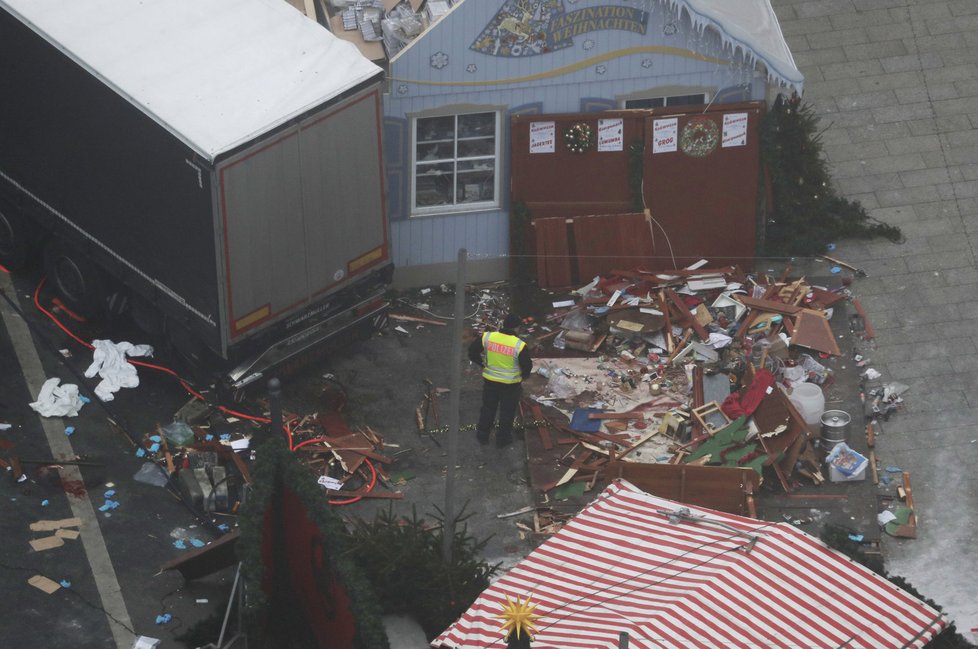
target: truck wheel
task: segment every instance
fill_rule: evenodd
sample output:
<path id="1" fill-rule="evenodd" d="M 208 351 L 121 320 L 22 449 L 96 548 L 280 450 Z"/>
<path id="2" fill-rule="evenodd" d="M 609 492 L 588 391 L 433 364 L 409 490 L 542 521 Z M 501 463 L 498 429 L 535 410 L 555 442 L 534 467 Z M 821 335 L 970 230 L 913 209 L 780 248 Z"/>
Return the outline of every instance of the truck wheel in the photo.
<path id="1" fill-rule="evenodd" d="M 20 270 L 26 268 L 37 256 L 44 231 L 25 218 L 16 213 L 7 203 L 0 201 L 0 264 L 11 270 Z"/>
<path id="2" fill-rule="evenodd" d="M 90 261 L 78 253 L 71 251 L 60 240 L 52 240 L 44 249 L 44 266 L 48 280 L 68 308 L 85 317 L 98 317 L 105 313 L 106 287 L 108 283 L 102 271 Z"/>

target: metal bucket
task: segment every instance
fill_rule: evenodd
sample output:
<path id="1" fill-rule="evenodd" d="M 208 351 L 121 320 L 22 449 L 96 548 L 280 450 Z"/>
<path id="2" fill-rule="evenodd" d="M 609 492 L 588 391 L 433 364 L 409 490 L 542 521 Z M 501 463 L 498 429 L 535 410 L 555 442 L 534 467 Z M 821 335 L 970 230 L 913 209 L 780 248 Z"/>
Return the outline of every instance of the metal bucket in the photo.
<path id="1" fill-rule="evenodd" d="M 821 436 L 824 443 L 830 446 L 847 441 L 851 420 L 850 414 L 840 410 L 827 410 L 821 416 Z"/>

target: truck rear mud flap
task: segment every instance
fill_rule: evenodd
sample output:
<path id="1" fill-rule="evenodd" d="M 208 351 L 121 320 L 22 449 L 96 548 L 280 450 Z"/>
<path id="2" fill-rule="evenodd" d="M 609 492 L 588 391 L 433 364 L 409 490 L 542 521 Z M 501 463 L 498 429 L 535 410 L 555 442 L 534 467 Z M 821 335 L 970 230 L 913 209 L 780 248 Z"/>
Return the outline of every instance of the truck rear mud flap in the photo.
<path id="1" fill-rule="evenodd" d="M 274 369 L 289 361 L 308 353 L 339 335 L 359 327 L 371 326 L 375 329 L 380 329 L 386 324 L 390 303 L 381 297 L 373 296 L 344 311 L 295 333 L 242 362 L 232 369 L 225 377 L 229 385 L 236 390 L 241 389 L 258 380 Z"/>

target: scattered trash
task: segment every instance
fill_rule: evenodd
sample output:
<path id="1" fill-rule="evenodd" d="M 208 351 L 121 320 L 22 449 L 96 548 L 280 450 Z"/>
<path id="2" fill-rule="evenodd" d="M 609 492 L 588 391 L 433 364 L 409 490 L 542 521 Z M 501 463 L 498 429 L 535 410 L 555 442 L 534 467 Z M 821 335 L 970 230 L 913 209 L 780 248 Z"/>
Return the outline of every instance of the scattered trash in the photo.
<path id="1" fill-rule="evenodd" d="M 168 481 L 166 473 L 159 466 L 152 462 L 145 462 L 136 473 L 133 477 L 137 482 L 148 484 L 155 486 L 162 487 L 166 485 Z"/>
<path id="2" fill-rule="evenodd" d="M 93 361 L 84 373 L 87 378 L 92 378 L 97 375 L 103 379 L 95 388 L 95 394 L 104 401 L 110 401 L 114 399 L 114 393 L 123 388 L 132 388 L 139 386 L 139 381 L 136 366 L 127 361 L 127 357 L 143 357 L 152 356 L 153 348 L 148 345 L 134 345 L 128 342 L 115 343 L 109 340 L 93 340 Z"/>
<path id="3" fill-rule="evenodd" d="M 64 431 L 66 436 L 71 436 L 75 431 L 75 427 L 73 426 L 67 426 Z"/>
<path id="4" fill-rule="evenodd" d="M 31 408 L 44 417 L 70 417 L 77 416 L 80 409 L 87 401 L 79 395 L 78 386 L 73 384 L 60 385 L 60 378 L 50 378 L 45 381 L 38 395 L 37 400 L 29 404 Z"/>

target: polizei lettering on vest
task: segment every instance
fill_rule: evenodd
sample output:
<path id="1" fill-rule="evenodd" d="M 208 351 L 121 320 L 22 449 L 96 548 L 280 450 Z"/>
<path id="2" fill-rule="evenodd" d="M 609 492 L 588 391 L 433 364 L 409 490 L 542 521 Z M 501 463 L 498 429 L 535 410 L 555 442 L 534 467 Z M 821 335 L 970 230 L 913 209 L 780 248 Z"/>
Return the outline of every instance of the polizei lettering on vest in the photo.
<path id="1" fill-rule="evenodd" d="M 486 349 L 488 352 L 492 352 L 510 356 L 514 355 L 515 351 L 515 347 L 511 346 L 504 345 L 491 341 L 486 344 Z"/>

